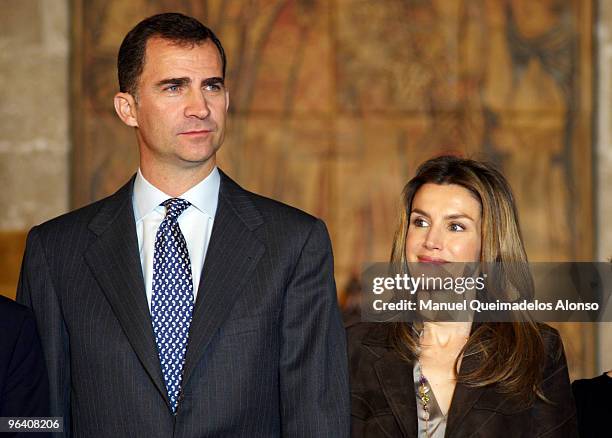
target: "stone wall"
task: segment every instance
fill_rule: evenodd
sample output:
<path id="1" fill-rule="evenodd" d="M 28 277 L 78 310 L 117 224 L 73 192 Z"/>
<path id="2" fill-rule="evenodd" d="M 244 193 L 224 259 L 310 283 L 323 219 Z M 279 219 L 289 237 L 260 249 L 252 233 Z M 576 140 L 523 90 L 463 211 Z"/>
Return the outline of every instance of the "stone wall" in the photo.
<path id="1" fill-rule="evenodd" d="M 0 293 L 13 297 L 26 233 L 32 226 L 66 211 L 68 207 L 69 155 L 69 82 L 68 75 L 69 43 L 69 0 L 3 0 L 0 18 L 0 123 L 0 242 Z"/>
<path id="2" fill-rule="evenodd" d="M 596 92 L 597 134 L 594 154 L 595 171 L 596 241 L 597 261 L 611 260 L 612 256 L 612 124 L 612 2 L 608 0 L 600 0 L 597 21 L 597 38 L 598 72 Z M 612 323 L 601 323 L 599 327 L 599 352 L 598 365 L 601 372 L 612 369 Z"/>

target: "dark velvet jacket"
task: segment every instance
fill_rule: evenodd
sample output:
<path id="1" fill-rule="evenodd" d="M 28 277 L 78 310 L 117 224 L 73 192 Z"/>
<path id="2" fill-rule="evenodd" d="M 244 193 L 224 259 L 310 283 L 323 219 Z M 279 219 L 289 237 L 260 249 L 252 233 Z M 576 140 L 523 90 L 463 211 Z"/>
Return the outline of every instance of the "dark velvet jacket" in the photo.
<path id="1" fill-rule="evenodd" d="M 566 361 L 558 331 L 543 325 L 543 336 L 548 359 L 544 370 L 543 393 L 554 404 L 548 404 L 538 398 L 531 407 L 497 392 L 495 385 L 482 388 L 472 388 L 460 383 L 456 385 L 447 420 L 446 437 L 551 437 L 560 438 L 577 436 L 575 408 L 571 392 Z M 417 409 L 413 377 L 413 363 L 403 360 L 394 349 L 389 338 L 390 326 L 382 323 L 360 323 L 348 328 L 348 338 L 351 396 L 351 423 L 352 437 L 360 438 L 391 437 L 417 437 Z M 461 373 L 478 367 L 478 359 L 474 356 L 465 356 L 461 364 Z"/>

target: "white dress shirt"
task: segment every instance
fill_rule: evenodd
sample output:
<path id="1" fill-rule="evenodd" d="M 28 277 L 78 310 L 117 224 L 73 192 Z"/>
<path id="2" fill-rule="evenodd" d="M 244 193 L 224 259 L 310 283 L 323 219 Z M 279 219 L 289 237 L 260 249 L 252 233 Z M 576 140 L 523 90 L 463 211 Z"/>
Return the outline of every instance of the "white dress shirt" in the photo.
<path id="1" fill-rule="evenodd" d="M 180 215 L 178 221 L 181 231 L 185 238 L 191 264 L 193 282 L 194 304 L 197 297 L 198 287 L 202 269 L 210 239 L 217 207 L 220 184 L 220 175 L 216 166 L 206 178 L 179 197 L 186 200 L 192 204 Z M 146 180 L 139 169 L 135 179 L 133 195 L 133 207 L 135 219 L 140 257 L 149 309 L 151 308 L 154 248 L 157 231 L 165 216 L 166 209 L 159 204 L 173 197 L 166 194 L 154 186 Z"/>

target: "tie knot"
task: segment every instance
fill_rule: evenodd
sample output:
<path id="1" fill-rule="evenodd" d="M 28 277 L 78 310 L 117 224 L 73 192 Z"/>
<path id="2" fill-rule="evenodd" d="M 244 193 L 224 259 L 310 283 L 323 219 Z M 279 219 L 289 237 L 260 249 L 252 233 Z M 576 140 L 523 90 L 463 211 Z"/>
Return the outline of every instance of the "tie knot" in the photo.
<path id="1" fill-rule="evenodd" d="M 179 198 L 171 198 L 159 204 L 166 208 L 166 217 L 176 220 L 191 204 L 187 201 L 183 199 Z"/>

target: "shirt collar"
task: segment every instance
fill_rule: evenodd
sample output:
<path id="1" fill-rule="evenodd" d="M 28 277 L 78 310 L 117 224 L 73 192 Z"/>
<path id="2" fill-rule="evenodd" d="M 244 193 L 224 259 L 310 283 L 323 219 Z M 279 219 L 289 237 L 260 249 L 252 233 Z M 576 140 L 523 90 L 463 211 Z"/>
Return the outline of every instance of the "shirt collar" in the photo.
<path id="1" fill-rule="evenodd" d="M 214 218 L 215 216 L 218 203 L 218 197 L 220 186 L 220 175 L 217 167 L 215 166 L 209 175 L 204 179 L 179 197 L 188 201 L 196 208 Z M 137 222 L 153 211 L 164 201 L 172 197 L 157 188 L 144 178 L 139 168 L 134 182 L 133 197 L 133 203 L 135 218 Z"/>

